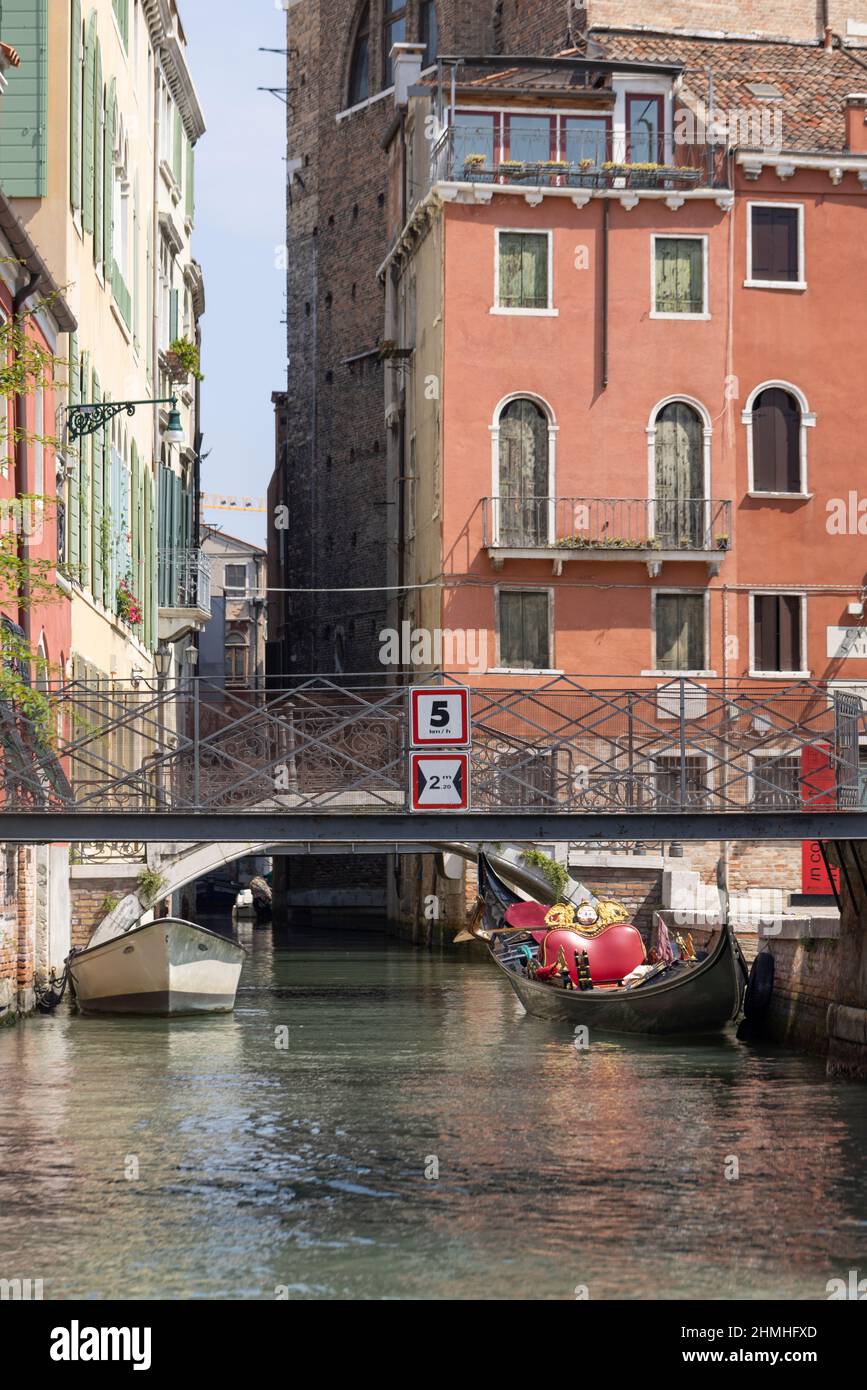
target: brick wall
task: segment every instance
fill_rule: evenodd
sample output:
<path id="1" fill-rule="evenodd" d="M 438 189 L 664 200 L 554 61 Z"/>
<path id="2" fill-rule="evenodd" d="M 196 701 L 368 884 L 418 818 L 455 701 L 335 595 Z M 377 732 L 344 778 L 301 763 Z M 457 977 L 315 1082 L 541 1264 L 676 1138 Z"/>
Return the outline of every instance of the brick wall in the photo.
<path id="1" fill-rule="evenodd" d="M 86 945 L 92 933 L 101 920 L 107 915 L 106 900 L 111 899 L 118 902 L 136 890 L 139 868 L 136 873 L 125 877 L 115 876 L 111 878 L 76 876 L 70 887 L 71 910 L 71 939 L 73 947 L 82 947 Z"/>
<path id="2" fill-rule="evenodd" d="M 16 852 L 14 881 L 6 885 L 7 901 L 0 908 L 0 1023 L 13 1020 L 17 1014 L 29 1012 L 35 1006 L 34 979 L 36 963 L 36 857 L 34 849 L 21 846 Z"/>

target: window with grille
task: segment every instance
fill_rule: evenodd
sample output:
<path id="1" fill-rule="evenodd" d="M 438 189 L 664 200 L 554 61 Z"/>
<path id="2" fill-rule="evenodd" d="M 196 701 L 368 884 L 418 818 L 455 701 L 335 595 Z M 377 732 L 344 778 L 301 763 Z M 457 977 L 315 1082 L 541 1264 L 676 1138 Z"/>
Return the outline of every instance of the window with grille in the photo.
<path id="1" fill-rule="evenodd" d="M 751 803 L 754 808 L 761 809 L 800 810 L 802 806 L 800 781 L 801 775 L 801 754 L 784 755 L 769 753 L 757 753 L 752 756 Z"/>
<path id="2" fill-rule="evenodd" d="M 679 754 L 659 755 L 655 760 L 655 777 L 656 803 L 659 809 L 676 809 L 680 808 L 705 809 L 709 806 L 711 790 L 707 759 L 701 755 L 685 755 L 682 761 Z"/>
<path id="3" fill-rule="evenodd" d="M 245 596 L 247 589 L 247 566 L 243 564 L 226 564 L 224 574 L 224 588 L 227 596 Z"/>

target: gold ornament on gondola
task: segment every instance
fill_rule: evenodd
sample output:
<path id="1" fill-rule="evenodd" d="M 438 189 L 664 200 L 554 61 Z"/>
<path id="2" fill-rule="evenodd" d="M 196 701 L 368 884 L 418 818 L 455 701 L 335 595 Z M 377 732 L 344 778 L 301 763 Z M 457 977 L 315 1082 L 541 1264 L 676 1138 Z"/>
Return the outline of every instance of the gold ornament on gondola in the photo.
<path id="1" fill-rule="evenodd" d="M 573 926 L 575 917 L 575 909 L 570 903 L 558 903 L 551 907 L 545 915 L 544 921 L 546 926 L 552 929 L 568 929 Z"/>

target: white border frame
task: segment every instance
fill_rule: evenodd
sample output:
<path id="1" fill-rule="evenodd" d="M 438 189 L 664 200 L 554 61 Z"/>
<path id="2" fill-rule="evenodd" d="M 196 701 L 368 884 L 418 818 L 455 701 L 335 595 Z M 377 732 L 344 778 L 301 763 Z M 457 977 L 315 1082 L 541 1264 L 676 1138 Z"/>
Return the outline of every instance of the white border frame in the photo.
<path id="1" fill-rule="evenodd" d="M 806 396 L 799 388 L 790 382 L 776 379 L 762 382 L 751 391 L 741 415 L 741 421 L 747 428 L 748 495 L 761 498 L 777 498 L 786 499 L 797 498 L 808 499 L 813 496 L 809 489 L 809 458 L 807 430 L 816 426 L 816 414 L 810 410 Z M 755 401 L 761 393 L 769 389 L 780 389 L 793 396 L 799 406 L 801 419 L 799 436 L 800 482 L 799 491 L 766 491 L 757 489 L 755 485 L 753 419 Z"/>
<path id="2" fill-rule="evenodd" d="M 805 656 L 809 658 L 807 611 L 808 594 L 804 589 L 779 587 L 751 589 L 748 591 L 749 611 L 749 678 L 771 678 L 788 677 L 805 678 L 810 677 L 812 673 L 809 667 L 803 667 L 799 670 L 767 671 L 756 666 L 755 638 L 755 618 L 754 599 L 759 596 L 779 596 L 798 597 L 801 601 L 800 637 L 802 662 Z"/>
<path id="3" fill-rule="evenodd" d="M 530 400 L 544 412 L 548 422 L 548 545 L 554 545 L 556 535 L 556 456 L 557 436 L 559 431 L 554 410 L 545 398 L 531 391 L 515 391 L 502 398 L 495 409 L 490 429 L 492 446 L 492 480 L 491 499 L 494 504 L 491 522 L 491 546 L 499 545 L 500 520 L 498 503 L 500 496 L 500 424 L 503 411 L 513 401 L 525 399 Z"/>
<path id="4" fill-rule="evenodd" d="M 494 231 L 495 244 L 494 251 L 494 289 L 493 304 L 489 312 L 493 315 L 543 318 L 559 316 L 559 309 L 554 307 L 554 238 L 552 229 L 497 227 Z M 500 239 L 503 235 L 546 236 L 548 241 L 548 260 L 547 271 L 548 305 L 545 309 L 504 307 L 500 303 Z"/>
<path id="5" fill-rule="evenodd" d="M 745 288 L 758 288 L 789 291 L 803 291 L 807 289 L 805 258 L 806 254 L 805 239 L 805 204 L 801 202 L 766 199 L 756 199 L 747 201 L 746 276 L 743 283 Z M 775 207 L 795 210 L 798 214 L 798 277 L 797 281 L 767 280 L 752 278 L 752 211 L 758 207 Z"/>
<path id="6" fill-rule="evenodd" d="M 650 619 L 651 656 L 654 664 L 652 669 L 641 671 L 642 676 L 674 678 L 681 677 L 713 677 L 717 673 L 710 669 L 710 650 L 711 644 L 710 621 L 710 589 L 693 586 L 675 586 L 671 587 L 653 587 L 650 591 L 651 608 Z M 704 667 L 699 669 L 680 668 L 676 669 L 662 668 L 658 665 L 656 609 L 658 596 L 675 594 L 701 596 L 703 600 L 704 626 Z"/>
<path id="7" fill-rule="evenodd" d="M 555 668 L 556 654 L 555 610 L 555 591 L 552 586 L 503 583 L 494 587 L 494 613 L 495 667 L 489 668 L 488 674 L 549 675 L 564 674 Z M 548 646 L 549 666 L 544 668 L 536 668 L 526 667 L 512 668 L 502 665 L 500 614 L 500 600 L 502 592 L 511 593 L 521 592 L 538 594 L 545 593 L 548 599 Z"/>
<path id="8" fill-rule="evenodd" d="M 699 233 L 671 233 L 653 232 L 650 239 L 650 287 L 651 319 L 678 321 L 709 321 L 712 316 L 709 309 L 709 235 Z M 698 241 L 703 243 L 702 269 L 703 279 L 702 311 L 697 313 L 685 313 L 661 311 L 656 308 L 656 241 L 663 240 Z"/>

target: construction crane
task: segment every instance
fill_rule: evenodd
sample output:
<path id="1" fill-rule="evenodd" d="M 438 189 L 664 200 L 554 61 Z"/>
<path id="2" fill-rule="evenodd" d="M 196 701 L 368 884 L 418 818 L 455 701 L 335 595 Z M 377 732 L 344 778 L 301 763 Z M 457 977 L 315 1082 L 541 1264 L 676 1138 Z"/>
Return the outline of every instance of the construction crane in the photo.
<path id="1" fill-rule="evenodd" d="M 223 494 L 210 494 L 200 493 L 200 500 L 202 508 L 206 510 L 219 510 L 254 513 L 266 513 L 268 509 L 266 499 L 261 497 L 236 497 Z"/>

